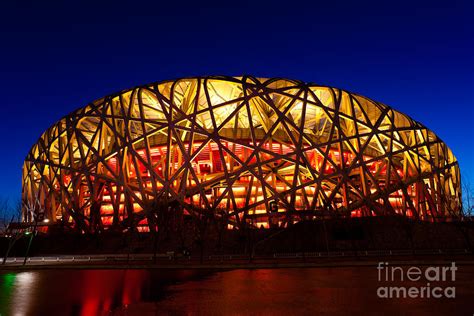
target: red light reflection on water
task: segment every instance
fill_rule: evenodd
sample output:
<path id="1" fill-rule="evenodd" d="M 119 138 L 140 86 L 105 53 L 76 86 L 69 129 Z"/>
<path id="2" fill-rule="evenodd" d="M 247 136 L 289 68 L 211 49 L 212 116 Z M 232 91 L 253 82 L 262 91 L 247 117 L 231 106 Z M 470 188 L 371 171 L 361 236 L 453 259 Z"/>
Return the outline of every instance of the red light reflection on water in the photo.
<path id="1" fill-rule="evenodd" d="M 0 275 L 0 288 L 2 288 L 0 314 L 13 315 L 108 315 L 112 310 L 139 302 L 146 296 L 144 292 L 148 287 L 150 280 L 150 272 L 146 270 L 58 270 L 56 271 L 42 271 L 22 272 L 11 274 L 14 278 Z M 8 287 L 1 284 L 12 279 Z"/>
<path id="2" fill-rule="evenodd" d="M 148 272 L 144 270 L 109 270 L 105 272 L 100 270 L 86 270 L 80 271 L 81 275 L 78 288 L 78 299 L 82 307 L 80 315 L 86 316 L 89 315 L 98 315 L 102 313 L 110 311 L 114 306 L 125 306 L 140 300 L 142 296 L 142 290 L 148 278 Z"/>

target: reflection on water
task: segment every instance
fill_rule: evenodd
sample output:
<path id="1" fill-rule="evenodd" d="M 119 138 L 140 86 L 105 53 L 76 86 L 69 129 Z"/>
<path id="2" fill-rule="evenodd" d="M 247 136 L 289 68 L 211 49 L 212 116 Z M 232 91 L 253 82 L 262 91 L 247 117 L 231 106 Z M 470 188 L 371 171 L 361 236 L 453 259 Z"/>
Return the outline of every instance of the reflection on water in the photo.
<path id="1" fill-rule="evenodd" d="M 199 270 L 50 270 L 0 274 L 0 315 L 120 315 L 203 314 L 283 314 L 310 313 L 343 314 L 349 312 L 353 314 L 368 314 L 372 311 L 384 310 L 384 314 L 457 314 L 465 311 L 472 313 L 471 302 L 474 292 L 473 278 L 474 274 L 474 266 L 464 266 L 459 268 L 455 285 L 457 289 L 456 299 L 420 299 L 386 300 L 377 298 L 375 289 L 379 286 L 376 267 L 315 268 L 236 270 L 215 273 Z"/>
<path id="2" fill-rule="evenodd" d="M 31 303 L 31 301 L 34 297 L 36 293 L 38 285 L 37 279 L 38 277 L 37 273 L 33 272 L 25 272 L 14 275 L 14 290 L 12 298 L 12 306 L 18 306 L 15 310 L 15 314 L 22 315 L 26 315 L 28 312 L 28 307 Z"/>
<path id="3" fill-rule="evenodd" d="M 118 308 L 125 308 L 131 304 L 146 300 L 159 300 L 164 294 L 164 286 L 173 282 L 186 279 L 192 279 L 195 274 L 202 274 L 206 272 L 178 271 L 119 270 L 62 270 L 46 271 L 38 271 L 0 274 L 0 315 L 106 315 Z"/>

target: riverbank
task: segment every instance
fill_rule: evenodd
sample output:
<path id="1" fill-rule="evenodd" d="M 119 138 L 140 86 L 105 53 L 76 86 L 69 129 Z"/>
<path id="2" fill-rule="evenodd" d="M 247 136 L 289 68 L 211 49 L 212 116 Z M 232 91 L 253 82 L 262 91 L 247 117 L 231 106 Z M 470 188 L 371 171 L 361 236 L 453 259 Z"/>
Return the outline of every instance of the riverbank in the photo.
<path id="1" fill-rule="evenodd" d="M 328 267 L 341 267 L 376 266 L 380 262 L 389 262 L 390 264 L 419 266 L 428 265 L 443 265 L 454 262 L 459 265 L 467 265 L 474 266 L 474 256 L 468 253 L 452 254 L 441 254 L 410 255 L 402 254 L 353 256 L 355 255 L 338 255 L 326 256 L 311 254 L 277 254 L 273 256 L 257 256 L 253 258 L 246 256 L 233 255 L 229 256 L 209 256 L 204 258 L 192 257 L 187 258 L 181 257 L 174 257 L 163 254 L 155 257 L 151 254 L 130 256 L 116 255 L 107 255 L 39 257 L 21 258 L 9 258 L 4 265 L 0 265 L 0 271 L 17 271 L 51 269 L 198 269 L 219 270 L 242 269 L 283 268 Z"/>

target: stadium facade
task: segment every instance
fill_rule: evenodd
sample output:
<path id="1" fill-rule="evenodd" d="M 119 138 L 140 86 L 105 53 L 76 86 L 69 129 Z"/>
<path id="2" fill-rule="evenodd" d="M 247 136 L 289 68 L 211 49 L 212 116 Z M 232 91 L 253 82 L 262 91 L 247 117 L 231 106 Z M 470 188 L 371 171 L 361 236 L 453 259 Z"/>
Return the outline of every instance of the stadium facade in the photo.
<path id="1" fill-rule="evenodd" d="M 25 159 L 22 180 L 23 221 L 30 222 L 43 218 L 89 231 L 114 227 L 135 227 L 142 231 L 155 230 L 157 223 L 155 219 L 163 209 L 192 217 L 208 214 L 225 219 L 230 227 L 284 225 L 306 219 L 335 215 L 348 217 L 398 215 L 427 221 L 448 220 L 459 215 L 461 202 L 460 175 L 457 161 L 449 148 L 429 129 L 405 115 L 383 104 L 344 90 L 293 80 L 219 76 L 187 78 L 144 85 L 107 96 L 77 110 L 61 119 L 42 134 Z"/>

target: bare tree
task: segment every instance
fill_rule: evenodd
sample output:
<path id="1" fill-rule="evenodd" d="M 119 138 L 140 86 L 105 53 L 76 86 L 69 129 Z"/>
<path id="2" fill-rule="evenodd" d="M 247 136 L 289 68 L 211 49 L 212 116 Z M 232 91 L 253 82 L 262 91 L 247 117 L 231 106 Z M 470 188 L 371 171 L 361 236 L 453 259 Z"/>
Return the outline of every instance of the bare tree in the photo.
<path id="1" fill-rule="evenodd" d="M 21 200 L 18 199 L 17 201 L 13 202 L 7 198 L 0 197 L 0 231 L 4 231 L 10 222 L 20 222 L 22 219 L 22 207 Z"/>
<path id="2" fill-rule="evenodd" d="M 474 203 L 474 187 L 472 187 L 470 181 L 464 176 L 462 179 L 462 205 L 461 214 L 463 221 L 455 221 L 453 225 L 459 229 L 465 240 L 467 248 L 474 254 L 474 248 L 471 241 L 472 229 L 472 225 L 466 225 L 466 220 L 471 220 L 473 215 Z"/>
<path id="3" fill-rule="evenodd" d="M 462 203 L 462 208 L 463 216 L 467 217 L 471 217 L 474 216 L 474 187 L 468 179 L 467 177 L 463 177 L 462 180 L 462 196 L 463 194 Z"/>
<path id="4" fill-rule="evenodd" d="M 9 210 L 9 206 L 8 199 L 4 198 L 0 198 L 0 233 L 3 233 L 5 230 L 8 223 L 8 219 L 7 218 L 10 211 Z"/>

